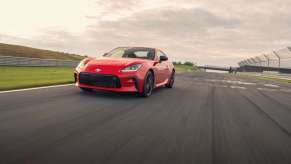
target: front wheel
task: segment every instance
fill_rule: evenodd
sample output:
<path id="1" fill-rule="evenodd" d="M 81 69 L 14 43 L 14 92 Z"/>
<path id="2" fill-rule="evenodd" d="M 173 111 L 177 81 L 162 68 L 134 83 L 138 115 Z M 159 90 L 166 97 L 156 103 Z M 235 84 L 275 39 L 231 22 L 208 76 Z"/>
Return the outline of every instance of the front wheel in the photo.
<path id="1" fill-rule="evenodd" d="M 175 72 L 173 71 L 169 80 L 169 81 L 165 86 L 168 88 L 172 88 L 174 84 L 175 78 Z"/>
<path id="2" fill-rule="evenodd" d="M 146 75 L 144 81 L 143 90 L 141 94 L 140 92 L 140 96 L 145 97 L 149 97 L 152 93 L 152 91 L 154 87 L 154 76 L 152 72 L 150 70 Z"/>

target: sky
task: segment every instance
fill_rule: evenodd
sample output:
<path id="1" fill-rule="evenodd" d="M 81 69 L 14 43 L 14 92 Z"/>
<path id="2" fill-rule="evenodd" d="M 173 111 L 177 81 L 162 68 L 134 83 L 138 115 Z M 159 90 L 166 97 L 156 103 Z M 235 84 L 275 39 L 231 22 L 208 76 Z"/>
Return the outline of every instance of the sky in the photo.
<path id="1" fill-rule="evenodd" d="M 217 65 L 222 66 L 235 65 L 243 59 L 286 47 L 291 45 L 291 0 L 167 0 L 53 0 L 0 0 L 0 42 L 4 43 L 17 44 L 39 48 L 54 50 L 98 57 L 116 47 L 123 46 L 146 46 L 160 48 L 172 59 L 178 61 L 191 61 L 200 65 Z"/>

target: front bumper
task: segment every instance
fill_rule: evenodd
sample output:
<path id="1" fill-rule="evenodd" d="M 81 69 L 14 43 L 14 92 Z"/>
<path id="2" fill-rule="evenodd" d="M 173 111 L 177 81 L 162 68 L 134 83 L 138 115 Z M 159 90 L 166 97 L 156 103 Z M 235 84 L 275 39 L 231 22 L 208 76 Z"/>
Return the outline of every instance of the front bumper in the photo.
<path id="1" fill-rule="evenodd" d="M 77 87 L 88 88 L 92 89 L 109 91 L 118 92 L 138 92 L 139 90 L 139 78 L 135 75 L 133 74 L 117 75 L 99 74 L 87 72 L 75 72 L 74 74 L 75 80 L 75 84 Z M 87 77 L 89 78 L 84 80 L 84 74 L 87 75 L 91 75 Z M 113 78 L 111 80 L 110 76 L 111 77 Z"/>

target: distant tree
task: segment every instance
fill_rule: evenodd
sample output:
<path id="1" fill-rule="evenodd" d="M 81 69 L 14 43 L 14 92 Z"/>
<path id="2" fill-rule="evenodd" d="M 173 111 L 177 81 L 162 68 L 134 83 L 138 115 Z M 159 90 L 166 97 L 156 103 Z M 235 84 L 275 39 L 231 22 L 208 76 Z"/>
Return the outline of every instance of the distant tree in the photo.
<path id="1" fill-rule="evenodd" d="M 185 65 L 192 66 L 194 66 L 194 63 L 189 61 L 187 61 L 183 64 Z"/>
<path id="2" fill-rule="evenodd" d="M 183 64 L 179 61 L 174 61 L 173 64 L 176 65 L 181 65 Z"/>

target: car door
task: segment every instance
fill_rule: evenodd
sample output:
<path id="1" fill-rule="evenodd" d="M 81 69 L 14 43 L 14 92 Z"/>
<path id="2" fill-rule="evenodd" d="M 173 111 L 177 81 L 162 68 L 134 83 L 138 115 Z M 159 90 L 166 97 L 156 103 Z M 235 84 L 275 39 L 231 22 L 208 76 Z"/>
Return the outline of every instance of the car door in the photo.
<path id="1" fill-rule="evenodd" d="M 157 59 L 155 60 L 159 61 L 156 65 L 157 73 L 156 80 L 158 85 L 159 84 L 165 82 L 167 79 L 167 71 L 168 67 L 167 65 L 167 61 L 164 61 L 160 62 L 159 58 L 160 60 L 160 56 L 165 56 L 165 55 L 162 51 L 158 50 L 157 53 Z"/>
<path id="2" fill-rule="evenodd" d="M 170 64 L 171 61 L 167 60 L 168 61 L 163 61 L 162 63 L 164 67 L 163 73 L 164 75 L 164 81 L 168 81 L 168 80 L 171 76 L 172 72 Z M 166 54 L 165 53 L 161 51 L 162 55 L 168 58 Z"/>

